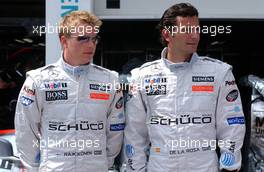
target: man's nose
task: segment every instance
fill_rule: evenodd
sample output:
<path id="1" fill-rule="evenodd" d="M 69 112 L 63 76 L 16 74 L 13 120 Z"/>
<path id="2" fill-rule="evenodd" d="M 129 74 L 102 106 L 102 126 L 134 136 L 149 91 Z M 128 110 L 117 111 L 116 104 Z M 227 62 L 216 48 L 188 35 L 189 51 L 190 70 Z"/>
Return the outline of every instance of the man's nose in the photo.
<path id="1" fill-rule="evenodd" d="M 190 35 L 191 38 L 194 39 L 199 39 L 200 35 L 200 33 L 196 32 L 192 32 Z"/>

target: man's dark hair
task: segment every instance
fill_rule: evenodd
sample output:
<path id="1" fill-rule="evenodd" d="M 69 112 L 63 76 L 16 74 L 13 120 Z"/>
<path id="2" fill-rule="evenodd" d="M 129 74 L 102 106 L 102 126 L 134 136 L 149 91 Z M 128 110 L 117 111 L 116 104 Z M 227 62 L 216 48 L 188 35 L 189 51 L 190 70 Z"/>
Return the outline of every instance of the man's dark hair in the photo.
<path id="1" fill-rule="evenodd" d="M 162 33 L 162 31 L 165 27 L 170 28 L 175 25 L 177 24 L 175 19 L 177 16 L 184 17 L 190 17 L 197 16 L 197 18 L 199 14 L 197 9 L 192 5 L 189 3 L 178 3 L 180 4 L 176 4 L 167 9 L 163 14 L 162 18 L 160 20 L 158 27 L 159 30 L 161 35 L 161 41 L 162 45 L 166 46 L 167 45 L 167 41 L 163 38 Z"/>

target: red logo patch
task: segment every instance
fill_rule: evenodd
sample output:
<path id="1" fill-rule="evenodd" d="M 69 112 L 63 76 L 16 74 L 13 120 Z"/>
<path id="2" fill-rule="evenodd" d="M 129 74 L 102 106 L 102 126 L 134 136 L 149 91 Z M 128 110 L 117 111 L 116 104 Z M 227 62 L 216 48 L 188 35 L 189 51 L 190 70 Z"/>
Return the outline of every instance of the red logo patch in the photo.
<path id="1" fill-rule="evenodd" d="M 104 93 L 90 93 L 90 97 L 91 99 L 102 100 L 109 100 L 110 98 L 110 94 Z"/>
<path id="2" fill-rule="evenodd" d="M 193 85 L 192 88 L 192 92 L 214 92 L 214 86 L 210 85 Z"/>

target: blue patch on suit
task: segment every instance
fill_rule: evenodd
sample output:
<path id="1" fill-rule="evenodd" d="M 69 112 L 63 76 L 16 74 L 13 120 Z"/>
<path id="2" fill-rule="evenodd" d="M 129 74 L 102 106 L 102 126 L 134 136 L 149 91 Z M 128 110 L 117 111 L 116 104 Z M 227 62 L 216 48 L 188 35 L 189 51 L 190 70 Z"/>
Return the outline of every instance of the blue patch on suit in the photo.
<path id="1" fill-rule="evenodd" d="M 237 117 L 227 118 L 227 121 L 229 125 L 238 124 L 245 124 L 245 121 L 243 116 L 239 117 Z"/>
<path id="2" fill-rule="evenodd" d="M 232 166 L 235 162 L 235 156 L 233 154 L 229 153 L 224 153 L 221 159 L 221 163 L 225 166 Z"/>
<path id="3" fill-rule="evenodd" d="M 125 149 L 127 157 L 130 158 L 135 154 L 135 152 L 133 146 L 128 144 L 129 145 L 126 145 Z"/>
<path id="4" fill-rule="evenodd" d="M 124 130 L 125 126 L 125 123 L 121 123 L 117 124 L 114 124 L 110 125 L 110 131 L 119 131 Z"/>
<path id="5" fill-rule="evenodd" d="M 23 96 L 21 96 L 20 100 L 21 98 L 21 104 L 25 106 L 28 106 L 34 102 L 33 100 L 27 97 Z"/>

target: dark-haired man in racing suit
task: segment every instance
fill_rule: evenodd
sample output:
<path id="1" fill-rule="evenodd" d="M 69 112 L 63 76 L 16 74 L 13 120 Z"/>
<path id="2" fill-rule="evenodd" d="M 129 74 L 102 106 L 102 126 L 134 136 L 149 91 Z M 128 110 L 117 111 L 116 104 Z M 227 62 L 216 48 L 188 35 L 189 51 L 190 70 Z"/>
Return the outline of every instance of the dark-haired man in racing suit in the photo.
<path id="1" fill-rule="evenodd" d="M 176 31 L 176 26 L 195 27 L 199 26 L 198 13 L 196 9 L 190 4 L 183 3 L 174 5 L 165 11 L 161 21 L 161 32 L 162 38 L 168 47 L 161 52 L 161 59 L 153 62 L 149 62 L 132 71 L 132 83 L 130 97 L 126 105 L 126 110 L 125 149 L 127 160 L 128 172 L 134 171 L 139 172 L 147 171 L 152 172 L 203 172 L 236 171 L 240 169 L 241 165 L 241 149 L 245 133 L 244 118 L 239 92 L 233 75 L 231 66 L 220 61 L 206 57 L 200 57 L 196 52 L 197 47 L 199 40 L 199 32 L 195 32 L 196 30 L 186 33 L 180 33 Z M 219 160 L 215 150 L 218 142 L 221 155 Z M 175 26 L 172 30 L 168 30 L 170 26 Z"/>

